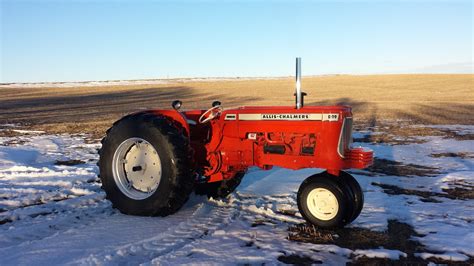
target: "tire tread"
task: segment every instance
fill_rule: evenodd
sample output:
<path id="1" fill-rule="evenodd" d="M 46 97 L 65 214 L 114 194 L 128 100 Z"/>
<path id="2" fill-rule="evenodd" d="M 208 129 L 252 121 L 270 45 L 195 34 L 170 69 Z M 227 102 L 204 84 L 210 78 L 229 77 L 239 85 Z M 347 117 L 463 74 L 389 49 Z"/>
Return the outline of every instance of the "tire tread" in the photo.
<path id="1" fill-rule="evenodd" d="M 146 112 L 142 112 L 126 116 L 115 122 L 111 128 L 107 131 L 106 135 L 101 141 L 102 145 L 106 144 L 109 138 L 111 138 L 120 124 L 133 122 L 152 129 L 156 129 L 160 132 L 162 136 L 170 146 L 173 155 L 172 159 L 175 165 L 177 171 L 175 177 L 171 181 L 171 188 L 169 196 L 166 202 L 161 205 L 164 206 L 151 212 L 147 211 L 146 213 L 140 210 L 135 210 L 131 213 L 124 212 L 130 214 L 134 214 L 150 216 L 165 216 L 174 213 L 181 208 L 188 199 L 194 187 L 193 171 L 192 167 L 191 148 L 189 144 L 189 140 L 183 133 L 185 131 L 179 123 L 172 121 L 167 117 Z M 103 148 L 99 149 L 99 156 L 103 156 Z M 118 207 L 112 202 L 114 208 Z M 101 161 L 99 159 L 99 168 Z M 110 199 L 109 195 L 105 196 Z"/>

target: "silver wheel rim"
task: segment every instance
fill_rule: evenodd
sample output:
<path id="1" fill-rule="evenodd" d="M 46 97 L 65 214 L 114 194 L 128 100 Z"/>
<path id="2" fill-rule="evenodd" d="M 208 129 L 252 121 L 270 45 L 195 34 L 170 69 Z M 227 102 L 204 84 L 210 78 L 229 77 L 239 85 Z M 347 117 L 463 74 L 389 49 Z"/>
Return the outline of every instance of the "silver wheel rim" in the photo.
<path id="1" fill-rule="evenodd" d="M 316 188 L 309 192 L 307 199 L 307 205 L 310 212 L 313 216 L 320 220 L 326 221 L 333 219 L 337 215 L 339 208 L 339 204 L 337 199 L 335 195 L 330 191 L 324 188 Z"/>
<path id="2" fill-rule="evenodd" d="M 142 200 L 151 196 L 156 190 L 160 183 L 162 172 L 161 161 L 158 153 L 154 147 L 150 143 L 143 139 L 134 137 L 126 140 L 121 143 L 116 150 L 113 157 L 112 166 L 114 181 L 121 192 L 131 199 Z"/>

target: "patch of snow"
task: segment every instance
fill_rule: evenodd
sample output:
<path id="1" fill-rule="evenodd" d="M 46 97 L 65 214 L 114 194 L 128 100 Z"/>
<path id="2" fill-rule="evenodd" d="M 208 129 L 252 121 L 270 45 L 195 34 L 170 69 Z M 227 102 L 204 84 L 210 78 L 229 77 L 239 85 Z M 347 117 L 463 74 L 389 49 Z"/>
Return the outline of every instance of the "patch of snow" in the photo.
<path id="1" fill-rule="evenodd" d="M 114 81 L 96 81 L 74 82 L 49 82 L 27 83 L 14 83 L 0 84 L 0 88 L 60 88 L 83 87 L 109 86 L 115 86 L 138 85 L 158 85 L 171 83 L 166 80 L 116 80 Z"/>
<path id="2" fill-rule="evenodd" d="M 83 87 L 91 87 L 114 86 L 144 85 L 157 85 L 177 83 L 194 82 L 206 82 L 229 81 L 263 80 L 273 80 L 286 79 L 289 77 L 237 77 L 239 78 L 231 77 L 205 77 L 201 78 L 180 78 L 158 79 L 129 80 L 120 80 L 98 81 L 88 81 L 66 82 L 53 82 L 19 83 L 6 83 L 0 84 L 0 88 L 60 88 Z"/>
<path id="3" fill-rule="evenodd" d="M 15 130 L 11 130 L 14 132 L 24 134 L 37 134 L 46 133 L 43 131 L 27 130 L 25 130 L 13 129 Z"/>
<path id="4" fill-rule="evenodd" d="M 425 127 L 435 128 L 440 129 L 451 130 L 456 132 L 457 134 L 462 135 L 470 134 L 474 134 L 474 125 L 462 125 L 456 124 L 454 125 L 426 125 Z"/>
<path id="5" fill-rule="evenodd" d="M 401 258 L 399 257 L 407 257 L 407 254 L 398 250 L 392 250 L 380 248 L 381 249 L 374 249 L 364 250 L 358 249 L 353 252 L 353 256 L 354 254 L 356 258 L 365 257 L 363 256 L 370 258 L 384 258 L 392 260 L 397 260 Z"/>
<path id="6" fill-rule="evenodd" d="M 435 254 L 429 253 L 423 252 L 425 253 L 415 253 L 415 255 L 425 260 L 430 258 L 434 258 L 441 259 L 447 261 L 457 261 L 455 262 L 465 261 L 469 259 L 466 255 L 461 254 L 457 253 L 452 253 L 448 252 L 443 254 Z"/>
<path id="7" fill-rule="evenodd" d="M 431 153 L 462 152 L 472 152 L 474 141 L 462 141 L 451 139 L 445 139 L 441 137 L 428 137 L 427 143 L 403 145 L 368 144 L 364 143 L 363 146 L 369 147 L 375 151 L 376 157 L 392 160 L 406 164 L 415 164 L 438 168 L 442 173 L 437 176 L 430 177 L 422 176 L 386 176 L 382 175 L 374 177 L 356 174 L 355 177 L 359 182 L 365 193 L 365 205 L 360 217 L 349 226 L 362 227 L 374 230 L 387 230 L 387 220 L 393 219 L 408 223 L 413 226 L 416 232 L 423 235 L 415 238 L 431 250 L 461 255 L 463 253 L 474 257 L 474 227 L 473 223 L 474 205 L 474 200 L 470 199 L 459 200 L 442 197 L 433 197 L 437 202 L 423 201 L 419 196 L 411 195 L 390 195 L 383 193 L 383 189 L 371 183 L 377 183 L 393 185 L 403 188 L 419 191 L 433 192 L 444 194 L 443 189 L 460 188 L 471 190 L 474 186 L 474 158 L 431 157 Z M 459 130 L 474 128 L 473 126 L 460 126 Z"/>
<path id="8" fill-rule="evenodd" d="M 276 167 L 266 172 L 253 168 L 247 173 L 237 191 L 225 200 L 216 200 L 194 195 L 178 213 L 167 217 L 138 217 L 124 215 L 113 209 L 97 181 L 97 150 L 101 144 L 87 144 L 83 135 L 49 135 L 37 132 L 30 133 L 24 132 L 20 136 L 0 138 L 0 223 L 0 255 L 2 263 L 8 265 L 29 264 L 180 264 L 258 264 L 262 263 L 277 264 L 280 256 L 296 255 L 331 264 L 346 264 L 352 256 L 397 259 L 408 256 L 401 251 L 384 249 L 352 250 L 333 245 L 299 243 L 288 240 L 288 226 L 304 222 L 297 209 L 296 192 L 304 178 L 323 170 L 319 169 L 288 170 Z M 382 231 L 387 229 L 388 220 L 393 219 L 410 224 L 419 235 L 413 237 L 434 254 L 425 252 L 416 254 L 423 259 L 438 258 L 453 261 L 464 261 L 474 254 L 474 225 L 473 221 L 474 199 L 452 199 L 435 195 L 435 202 L 425 201 L 418 195 L 390 195 L 374 183 L 395 185 L 405 189 L 441 193 L 447 188 L 472 189 L 474 181 L 474 162 L 472 158 L 430 157 L 431 153 L 472 151 L 474 141 L 461 141 L 430 136 L 425 143 L 403 145 L 361 144 L 376 151 L 376 156 L 407 164 L 411 163 L 440 168 L 441 174 L 431 177 L 382 175 L 371 177 L 359 172 L 355 176 L 365 193 L 365 205 L 360 216 L 350 226 Z M 84 164 L 69 166 L 54 164 L 66 160 L 82 160 Z"/>
<path id="9" fill-rule="evenodd" d="M 321 169 L 304 169 L 296 171 L 277 167 L 276 167 L 268 171 L 261 171 L 256 168 L 252 168 L 242 181 L 239 187 L 239 191 L 243 193 L 251 193 L 255 195 L 268 195 L 290 193 L 295 193 L 303 180 L 309 176 L 324 171 Z"/>
<path id="10" fill-rule="evenodd" d="M 20 125 L 9 123 L 5 123 L 7 124 L 1 124 L 0 127 L 1 129 L 0 130 L 4 128 L 12 128 L 17 127 Z"/>
<path id="11" fill-rule="evenodd" d="M 375 153 L 376 157 L 404 163 L 407 164 L 414 164 L 438 168 L 442 170 L 447 169 L 467 170 L 468 171 L 474 169 L 474 158 L 468 158 L 464 159 L 455 157 L 441 157 L 437 158 L 430 156 L 431 154 L 442 153 L 450 153 L 473 152 L 474 140 L 464 140 L 446 139 L 436 136 L 424 137 L 424 139 L 428 141 L 425 143 L 417 143 L 406 145 L 391 145 L 362 143 L 356 143 L 353 145 L 360 145 L 372 149 Z"/>
<path id="12" fill-rule="evenodd" d="M 455 200 L 439 197 L 435 198 L 440 202 L 422 202 L 418 196 L 410 195 L 389 195 L 384 193 L 380 187 L 374 186 L 369 183 L 364 189 L 366 202 L 360 216 L 349 226 L 354 227 L 361 227 L 373 230 L 383 231 L 387 229 L 387 221 L 390 219 L 398 220 L 412 225 L 417 233 L 423 235 L 414 237 L 429 249 L 444 252 L 452 252 L 463 253 L 474 256 L 474 229 L 473 220 L 474 200 Z M 355 176 L 359 180 L 368 178 L 364 176 Z"/>

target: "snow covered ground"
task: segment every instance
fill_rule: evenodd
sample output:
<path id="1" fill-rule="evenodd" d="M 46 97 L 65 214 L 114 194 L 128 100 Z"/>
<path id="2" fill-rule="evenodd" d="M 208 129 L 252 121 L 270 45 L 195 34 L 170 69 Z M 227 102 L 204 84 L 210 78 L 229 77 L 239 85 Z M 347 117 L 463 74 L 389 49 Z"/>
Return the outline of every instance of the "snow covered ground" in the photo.
<path id="1" fill-rule="evenodd" d="M 112 86 L 144 85 L 156 85 L 176 83 L 189 82 L 203 82 L 226 81 L 258 80 L 266 80 L 283 79 L 288 77 L 242 77 L 238 78 L 232 77 L 205 77 L 201 78 L 178 78 L 156 79 L 127 80 L 117 80 L 95 81 L 82 81 L 60 82 L 49 82 L 15 83 L 0 83 L 0 88 L 58 88 L 81 87 Z"/>
<path id="2" fill-rule="evenodd" d="M 285 263 L 293 256 L 314 263 L 341 264 L 361 258 L 382 258 L 396 260 L 406 258 L 407 252 L 382 247 L 351 249 L 333 244 L 313 244 L 289 240 L 288 228 L 304 222 L 297 211 L 296 192 L 300 183 L 308 176 L 319 171 L 315 168 L 295 171 L 278 168 L 268 171 L 251 169 L 236 192 L 224 201 L 209 200 L 204 197 L 193 195 L 188 203 L 177 213 L 168 217 L 137 217 L 124 215 L 113 209 L 101 189 L 96 177 L 99 142 L 84 135 L 49 135 L 41 132 L 17 131 L 12 137 L 0 137 L 0 265 L 35 264 L 39 265 L 60 264 L 154 264 L 175 265 L 181 263 L 210 264 L 240 264 Z M 378 159 L 431 169 L 432 173 L 424 176 L 388 174 L 365 171 L 354 172 L 365 193 L 365 205 L 360 217 L 348 227 L 385 232 L 390 219 L 411 225 L 416 232 L 412 239 L 422 244 L 423 250 L 413 255 L 423 260 L 440 259 L 451 261 L 465 261 L 474 258 L 474 198 L 453 195 L 453 192 L 474 190 L 474 141 L 437 136 L 419 137 L 420 142 L 403 145 L 355 143 L 373 149 Z M 474 126 L 457 125 L 453 130 L 461 134 L 474 134 Z M 356 133 L 356 137 L 374 134 L 370 131 Z"/>

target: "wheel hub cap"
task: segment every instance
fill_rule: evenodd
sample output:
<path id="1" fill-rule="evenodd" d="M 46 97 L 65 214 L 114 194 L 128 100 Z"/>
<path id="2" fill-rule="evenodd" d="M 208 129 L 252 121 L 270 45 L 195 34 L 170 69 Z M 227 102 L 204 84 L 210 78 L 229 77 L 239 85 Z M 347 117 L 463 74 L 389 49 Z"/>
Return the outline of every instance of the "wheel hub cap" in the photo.
<path id="1" fill-rule="evenodd" d="M 312 215 L 321 220 L 328 220 L 332 219 L 336 216 L 338 212 L 339 206 L 337 199 L 334 194 L 330 191 L 324 188 L 316 188 L 311 191 L 308 195 L 307 200 L 307 204 L 308 208 Z"/>
<path id="2" fill-rule="evenodd" d="M 130 138 L 121 143 L 114 154 L 113 163 L 113 169 L 114 179 L 119 189 L 130 198 L 139 200 L 149 197 L 157 188 L 160 182 L 162 171 L 160 158 L 155 148 L 148 142 L 140 138 Z"/>

